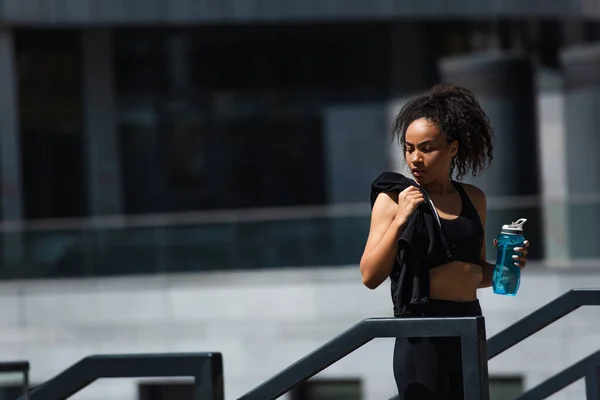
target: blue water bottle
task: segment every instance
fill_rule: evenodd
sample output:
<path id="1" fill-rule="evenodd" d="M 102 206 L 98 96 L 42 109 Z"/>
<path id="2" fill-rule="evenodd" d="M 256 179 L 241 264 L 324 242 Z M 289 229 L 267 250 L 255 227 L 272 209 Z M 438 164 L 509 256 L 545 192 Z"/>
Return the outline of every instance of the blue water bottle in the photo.
<path id="1" fill-rule="evenodd" d="M 522 218 L 513 223 L 503 226 L 500 234 L 497 238 L 498 242 L 497 257 L 492 279 L 492 285 L 494 293 L 499 294 L 512 296 L 516 295 L 519 288 L 521 271 L 518 265 L 514 265 L 517 261 L 513 260 L 513 255 L 518 255 L 514 250 L 515 247 L 523 247 L 525 239 L 523 235 L 523 225 L 527 220 Z"/>

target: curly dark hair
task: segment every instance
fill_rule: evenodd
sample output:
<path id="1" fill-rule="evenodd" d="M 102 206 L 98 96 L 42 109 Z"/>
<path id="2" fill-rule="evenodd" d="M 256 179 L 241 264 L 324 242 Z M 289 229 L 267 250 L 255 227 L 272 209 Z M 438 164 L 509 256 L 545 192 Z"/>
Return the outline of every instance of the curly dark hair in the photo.
<path id="1" fill-rule="evenodd" d="M 426 92 L 415 97 L 402 107 L 395 120 L 392 130 L 393 138 L 397 138 L 404 149 L 406 131 L 409 125 L 417 119 L 424 118 L 436 124 L 440 131 L 445 134 L 449 143 L 458 141 L 458 152 L 451 165 L 450 177 L 457 168 L 456 180 L 460 180 L 470 171 L 474 177 L 487 166 L 493 159 L 493 129 L 486 114 L 470 90 L 453 84 L 444 83 L 435 86 Z"/>

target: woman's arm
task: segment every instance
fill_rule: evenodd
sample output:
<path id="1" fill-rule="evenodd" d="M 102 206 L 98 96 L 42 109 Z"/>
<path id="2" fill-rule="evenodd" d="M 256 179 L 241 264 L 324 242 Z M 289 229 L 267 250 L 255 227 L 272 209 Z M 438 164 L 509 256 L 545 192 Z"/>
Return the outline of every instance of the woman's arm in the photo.
<path id="1" fill-rule="evenodd" d="M 372 211 L 370 232 L 360 264 L 363 284 L 371 289 L 377 288 L 390 274 L 398 251 L 397 240 L 405 227 L 409 218 L 420 204 L 424 202 L 423 193 L 417 187 L 410 185 L 398 194 L 380 193 L 375 200 Z"/>
<path id="2" fill-rule="evenodd" d="M 397 251 L 397 239 L 404 228 L 406 221 L 397 216 L 397 196 L 390 193 L 380 193 L 377 197 L 372 210 L 369 235 L 360 262 L 360 268 L 363 284 L 370 289 L 375 289 L 387 279 L 393 266 Z"/>
<path id="3" fill-rule="evenodd" d="M 495 265 L 486 261 L 486 243 L 485 232 L 484 233 L 484 239 L 481 251 L 481 264 L 483 276 L 478 288 L 492 287 L 492 278 Z M 483 191 L 471 185 L 471 191 L 470 195 L 474 205 L 479 213 L 484 229 L 485 230 L 486 216 L 486 197 Z M 527 261 L 527 255 L 530 244 L 528 240 L 526 240 L 523 247 L 515 248 L 515 251 L 521 254 L 514 260 L 518 262 L 518 266 L 522 269 L 526 267 Z M 493 239 L 493 244 L 497 249 L 497 240 Z"/>
<path id="4" fill-rule="evenodd" d="M 484 230 L 484 238 L 481 250 L 481 254 L 480 256 L 481 260 L 480 264 L 482 268 L 482 280 L 479 285 L 479 288 L 491 287 L 492 283 L 492 278 L 494 267 L 494 265 L 486 261 L 486 238 L 485 231 L 487 211 L 487 202 L 485 194 L 481 189 L 471 185 L 463 185 L 466 187 L 469 196 L 479 214 Z"/>
<path id="5" fill-rule="evenodd" d="M 481 259 L 482 275 L 482 279 L 479 285 L 479 289 L 480 288 L 492 287 L 492 278 L 495 265 L 486 261 L 486 241 L 487 241 L 485 232 L 487 211 L 487 204 L 486 197 L 483 191 L 478 189 L 480 193 L 478 201 L 479 205 L 476 205 L 477 210 L 478 209 L 484 230 L 484 238 L 481 251 Z"/>
<path id="6" fill-rule="evenodd" d="M 482 263 L 481 261 L 482 273 L 483 277 L 478 287 L 480 288 L 484 288 L 491 287 L 492 285 L 492 278 L 495 265 L 488 262 L 483 259 Z M 481 256 L 485 258 L 485 253 Z"/>

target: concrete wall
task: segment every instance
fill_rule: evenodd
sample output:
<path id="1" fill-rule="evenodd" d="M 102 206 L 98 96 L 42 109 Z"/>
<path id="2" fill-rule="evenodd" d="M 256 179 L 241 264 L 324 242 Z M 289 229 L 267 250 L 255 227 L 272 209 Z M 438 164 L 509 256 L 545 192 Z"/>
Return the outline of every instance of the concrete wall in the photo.
<path id="1" fill-rule="evenodd" d="M 0 283 L 0 360 L 29 359 L 32 363 L 32 382 L 41 383 L 86 355 L 108 353 L 219 351 L 224 354 L 226 399 L 236 398 L 362 319 L 374 316 L 390 316 L 391 308 L 387 283 L 373 292 L 361 286 L 357 265 L 330 269 L 287 270 L 110 279 L 15 283 Z M 490 362 L 490 375 L 524 374 L 527 387 L 531 387 L 600 348 L 600 309 L 588 308 L 579 310 L 499 356 Z M 485 289 L 480 295 L 487 321 L 488 337 L 572 288 L 599 286 L 600 269 L 576 270 L 548 269 L 532 265 L 525 275 L 520 293 L 514 298 L 498 296 Z M 391 366 L 393 339 L 380 339 L 372 342 L 327 369 L 318 376 L 363 378 L 365 400 L 387 399 L 395 392 Z M 73 398 L 89 400 L 137 398 L 134 380 L 107 380 L 94 383 Z M 581 381 L 551 399 L 575 400 L 584 398 L 584 386 Z"/>

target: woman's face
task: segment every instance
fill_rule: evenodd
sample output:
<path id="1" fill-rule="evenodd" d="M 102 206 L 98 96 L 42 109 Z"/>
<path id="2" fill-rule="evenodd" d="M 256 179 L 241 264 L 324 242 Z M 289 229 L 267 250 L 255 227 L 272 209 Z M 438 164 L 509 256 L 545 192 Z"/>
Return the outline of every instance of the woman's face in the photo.
<path id="1" fill-rule="evenodd" d="M 442 133 L 436 125 L 426 119 L 422 118 L 412 122 L 407 129 L 405 136 L 405 159 L 416 181 L 420 184 L 425 184 L 437 181 L 445 181 L 448 179 L 452 158 L 457 154 L 458 148 L 457 142 L 448 143 L 446 136 Z"/>

